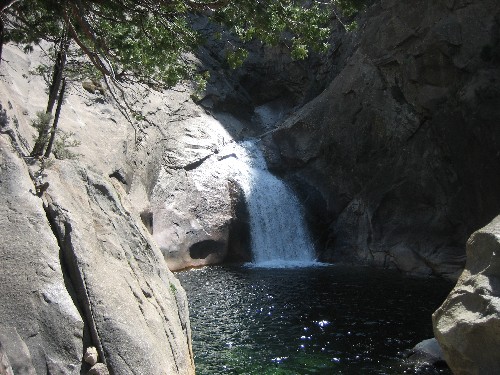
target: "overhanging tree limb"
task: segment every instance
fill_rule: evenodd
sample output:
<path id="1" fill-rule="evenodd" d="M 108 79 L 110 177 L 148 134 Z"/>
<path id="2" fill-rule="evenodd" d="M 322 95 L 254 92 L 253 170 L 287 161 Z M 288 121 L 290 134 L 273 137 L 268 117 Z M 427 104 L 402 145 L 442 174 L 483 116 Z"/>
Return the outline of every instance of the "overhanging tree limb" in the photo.
<path id="1" fill-rule="evenodd" d="M 64 20 L 68 26 L 68 30 L 72 38 L 90 60 L 95 67 L 105 76 L 112 76 L 111 72 L 107 69 L 100 59 L 97 53 L 91 51 L 82 41 L 79 37 L 73 25 L 72 24 L 70 19 L 66 12 L 63 12 Z"/>
<path id="2" fill-rule="evenodd" d="M 10 6 L 15 3 L 19 1 L 20 0 L 0 0 L 0 12 L 2 12 Z"/>

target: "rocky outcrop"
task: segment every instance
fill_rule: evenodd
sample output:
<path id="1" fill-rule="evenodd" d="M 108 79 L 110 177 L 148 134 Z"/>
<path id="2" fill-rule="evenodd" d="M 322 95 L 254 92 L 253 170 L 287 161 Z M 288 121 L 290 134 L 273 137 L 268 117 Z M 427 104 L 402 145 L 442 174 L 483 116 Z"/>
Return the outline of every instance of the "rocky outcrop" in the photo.
<path id="1" fill-rule="evenodd" d="M 73 300 L 74 294 L 60 260 L 60 249 L 50 227 L 41 201 L 35 194 L 35 187 L 31 180 L 25 163 L 16 153 L 3 134 L 0 138 L 0 218 L 0 256 L 2 260 L 0 265 L 0 342 L 2 347 L 7 349 L 7 356 L 15 374 L 20 373 L 20 369 L 34 368 L 38 374 L 48 373 L 80 374 L 81 361 L 84 342 L 84 322 Z M 8 348 L 13 345 L 14 349 L 9 352 Z"/>
<path id="2" fill-rule="evenodd" d="M 491 375 L 500 373 L 500 354 L 497 350 L 500 346 L 500 216 L 498 216 L 490 224 L 474 233 L 467 243 L 467 261 L 466 266 L 456 285 L 440 308 L 433 315 L 434 333 L 443 350 L 446 361 L 455 374 L 459 375 L 472 374 Z"/>
<path id="3" fill-rule="evenodd" d="M 200 115 L 199 117 L 178 123 L 169 130 L 169 138 L 162 143 L 162 157 L 159 163 L 160 169 L 150 196 L 153 237 L 160 247 L 171 269 L 176 269 L 220 263 L 228 256 L 230 235 L 235 216 L 235 209 L 238 195 L 233 184 L 229 182 L 227 172 L 216 167 L 219 159 L 224 157 L 223 146 L 234 141 L 219 122 L 206 115 Z"/>
<path id="4" fill-rule="evenodd" d="M 346 64 L 327 89 L 286 121 L 266 139 L 270 164 L 293 183 L 309 207 L 309 219 L 323 250 L 321 258 L 328 261 L 361 263 L 397 268 L 405 272 L 427 275 L 431 274 L 457 278 L 464 264 L 464 243 L 471 232 L 484 224 L 500 211 L 499 186 L 500 149 L 499 106 L 500 58 L 498 54 L 500 15 L 497 1 L 379 1 L 366 11 L 353 42 L 352 55 L 346 57 Z"/>
<path id="5" fill-rule="evenodd" d="M 423 368 L 427 366 L 446 367 L 446 363 L 445 361 L 443 352 L 439 344 L 435 338 L 431 338 L 422 341 L 415 346 L 408 354 L 407 362 L 415 364 L 417 368 Z"/>
<path id="6" fill-rule="evenodd" d="M 44 86 L 40 78 L 27 73 L 36 63 L 14 48 L 5 48 L 0 87 L 3 107 L 7 109 L 7 117 L 1 111 L 0 160 L 0 229 L 2 234 L 0 244 L 0 366 L 16 374 L 80 374 L 84 373 L 115 374 L 194 374 L 194 367 L 186 295 L 178 281 L 168 269 L 161 252 L 139 217 L 141 196 L 138 181 L 150 171 L 139 163 L 137 176 L 132 173 L 125 150 L 139 151 L 145 132 L 134 134 L 132 127 L 115 120 L 119 115 L 118 109 L 101 98 L 97 101 L 70 91 L 61 116 L 62 130 L 74 132 L 84 145 L 78 150 L 79 160 L 41 162 L 28 157 L 33 130 L 29 125 L 30 118 L 44 106 Z M 96 346 L 99 360 L 93 366 L 83 361 L 83 352 L 90 346 Z M 157 112 L 157 103 L 147 99 Z M 37 59 L 36 52 L 30 58 Z"/>
<path id="7" fill-rule="evenodd" d="M 107 179 L 87 168 L 78 167 L 72 162 L 61 162 L 46 172 L 51 191 L 45 195 L 48 214 L 58 237 L 62 252 L 62 259 L 66 266 L 80 305 L 84 313 L 93 342 L 98 349 L 101 360 L 115 374 L 147 373 L 152 374 L 174 373 L 191 374 L 194 367 L 192 357 L 186 295 L 178 281 L 167 268 L 161 254 L 137 216 L 133 212 L 125 196 Z"/>
<path id="8" fill-rule="evenodd" d="M 111 372 L 117 374 L 130 374 L 144 372 L 151 374 L 169 372 L 183 374 L 194 374 L 186 296 L 178 281 L 168 270 L 160 252 L 140 222 L 127 207 L 126 197 L 120 195 L 120 186 L 115 187 L 99 174 L 77 166 L 74 162 L 62 162 L 46 172 L 45 178 L 51 188 L 44 196 L 47 215 L 37 197 L 24 162 L 16 155 L 4 138 L 0 138 L 2 145 L 2 185 L 2 238 L 1 307 L 0 312 L 2 327 L 0 336 L 2 347 L 8 348 L 16 340 L 25 344 L 37 373 L 50 373 L 79 374 L 82 366 L 83 348 L 91 343 L 98 347 L 101 360 Z M 15 374 L 17 367 L 29 365 L 25 362 L 6 353 Z"/>

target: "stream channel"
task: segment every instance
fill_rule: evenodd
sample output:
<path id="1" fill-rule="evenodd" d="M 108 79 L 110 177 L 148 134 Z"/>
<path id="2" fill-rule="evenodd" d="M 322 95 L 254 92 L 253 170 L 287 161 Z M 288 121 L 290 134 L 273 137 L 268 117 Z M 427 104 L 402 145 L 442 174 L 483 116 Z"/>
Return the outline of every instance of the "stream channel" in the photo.
<path id="1" fill-rule="evenodd" d="M 404 352 L 423 340 L 433 336 L 431 314 L 444 300 L 453 285 L 445 280 L 405 277 L 394 271 L 332 265 L 295 268 L 262 268 L 250 266 L 221 266 L 190 270 L 177 273 L 188 295 L 197 375 L 230 374 L 442 374 L 451 374 L 448 370 L 418 369 L 404 363 Z"/>

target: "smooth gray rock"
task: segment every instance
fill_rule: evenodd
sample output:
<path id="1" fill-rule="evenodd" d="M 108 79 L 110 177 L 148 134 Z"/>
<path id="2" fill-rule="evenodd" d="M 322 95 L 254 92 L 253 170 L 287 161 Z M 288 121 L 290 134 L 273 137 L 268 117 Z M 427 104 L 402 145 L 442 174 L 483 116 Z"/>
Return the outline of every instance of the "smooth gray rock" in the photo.
<path id="1" fill-rule="evenodd" d="M 81 374 L 84 349 L 92 345 L 98 349 L 100 360 L 111 374 L 193 374 L 194 370 L 186 296 L 183 289 L 167 268 L 162 255 L 141 222 L 140 213 L 149 202 L 146 192 L 155 182 L 157 152 L 154 143 L 146 147 L 150 134 L 158 144 L 164 137 L 160 124 L 195 115 L 194 104 L 186 110 L 181 109 L 189 94 L 182 91 L 160 95 L 147 95 L 132 89 L 125 94 L 138 95 L 141 107 L 159 127 L 140 124 L 142 130 L 135 133 L 106 98 L 99 103 L 82 100 L 82 92 L 69 92 L 60 121 L 61 129 L 74 132 L 82 144 L 78 149 L 79 160 L 74 162 L 55 160 L 39 181 L 49 188 L 38 198 L 24 163 L 8 145 L 0 144 L 2 172 L 0 176 L 0 231 L 0 253 L 2 260 L 0 267 L 0 324 L 16 327 L 20 337 L 27 343 L 37 374 Z M 10 47 L 3 50 L 11 63 L 2 65 L 1 97 L 8 100 L 8 115 L 11 121 L 0 129 L 2 137 L 18 144 L 22 139 L 32 139 L 33 129 L 29 126 L 30 118 L 46 104 L 43 79 L 28 74 L 31 68 L 44 60 L 38 49 L 28 56 Z M 75 324 L 70 320 L 72 311 L 78 319 L 78 332 L 74 333 Z M 29 153 L 30 145 L 27 141 L 25 146 L 16 148 L 23 153 Z M 34 173 L 38 163 L 28 159 Z M 64 303 L 66 298 L 71 304 L 72 310 Z"/>
<path id="2" fill-rule="evenodd" d="M 0 375 L 14 375 L 13 371 L 6 353 L 5 352 L 4 348 L 0 345 Z"/>
<path id="3" fill-rule="evenodd" d="M 97 363 L 88 371 L 87 375 L 109 375 L 109 372 L 105 365 L 101 363 Z"/>
<path id="4" fill-rule="evenodd" d="M 231 240 L 236 232 L 237 206 L 242 194 L 230 180 L 228 171 L 218 167 L 220 160 L 232 156 L 224 154 L 224 147 L 235 141 L 222 123 L 207 115 L 199 115 L 194 118 L 174 124 L 168 128 L 169 138 L 164 140 L 157 148 L 162 154 L 157 163 L 160 167 L 152 183 L 153 187 L 149 196 L 150 206 L 143 216 L 149 216 L 149 225 L 154 239 L 160 248 L 171 270 L 221 263 L 229 257 L 249 260 L 249 256 L 240 255 L 237 248 Z M 242 128 L 242 124 L 232 118 L 233 128 Z"/>
<path id="5" fill-rule="evenodd" d="M 466 266 L 456 285 L 440 308 L 433 315 L 434 333 L 443 350 L 446 361 L 455 374 L 492 375 L 500 373 L 500 306 L 500 216 L 497 216 L 490 224 L 474 233 L 470 238 L 467 244 L 467 261 Z"/>
<path id="6" fill-rule="evenodd" d="M 5 359 L 3 362 L 3 366 L 5 366 L 5 373 L 9 373 L 19 375 L 36 375 L 35 367 L 34 369 L 29 350 L 25 343 L 19 335 L 15 327 L 10 327 L 0 326 L 0 351 Z M 0 373 L 4 374 L 1 369 L 0 368 Z"/>
<path id="7" fill-rule="evenodd" d="M 98 349 L 100 361 L 113 373 L 122 375 L 142 373 L 151 375 L 168 373 L 183 374 L 194 374 L 194 369 L 186 295 L 179 282 L 168 269 L 158 248 L 132 208 L 120 183 L 73 162 L 60 161 L 46 172 L 50 187 L 45 196 L 48 214 L 58 235 L 62 253 L 61 257 L 66 266 L 88 324 L 93 344 Z"/>
<path id="8" fill-rule="evenodd" d="M 439 344 L 435 338 L 424 340 L 416 345 L 412 350 L 408 358 L 409 361 L 414 362 L 420 365 L 438 365 L 443 364 L 445 360 L 443 352 Z"/>
<path id="9" fill-rule="evenodd" d="M 80 374 L 84 323 L 68 289 L 68 280 L 60 263 L 59 246 L 47 220 L 41 201 L 34 193 L 35 189 L 24 161 L 19 157 L 6 138 L 1 134 L 0 142 L 0 231 L 0 324 L 4 327 L 13 327 L 12 335 L 2 330 L 2 346 L 6 347 L 17 340 L 25 343 L 33 365 L 39 375 L 47 373 L 51 369 L 52 373 L 69 374 Z M 17 365 L 13 358 L 8 357 L 16 375 Z M 27 368 L 32 364 L 26 363 Z"/>

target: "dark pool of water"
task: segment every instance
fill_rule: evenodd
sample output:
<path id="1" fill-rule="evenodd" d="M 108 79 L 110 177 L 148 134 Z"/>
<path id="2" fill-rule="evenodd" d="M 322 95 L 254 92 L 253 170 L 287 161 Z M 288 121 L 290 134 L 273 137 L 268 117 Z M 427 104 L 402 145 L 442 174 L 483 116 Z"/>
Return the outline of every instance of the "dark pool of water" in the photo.
<path id="1" fill-rule="evenodd" d="M 265 269 L 242 267 L 213 267 L 176 273 L 188 293 L 195 360 L 198 375 L 231 374 L 398 374 L 434 373 L 451 374 L 443 370 L 417 370 L 404 362 L 403 353 L 422 340 L 432 337 L 431 315 L 452 288 L 452 284 L 443 280 L 402 277 L 397 272 L 336 266 L 294 269 Z"/>

